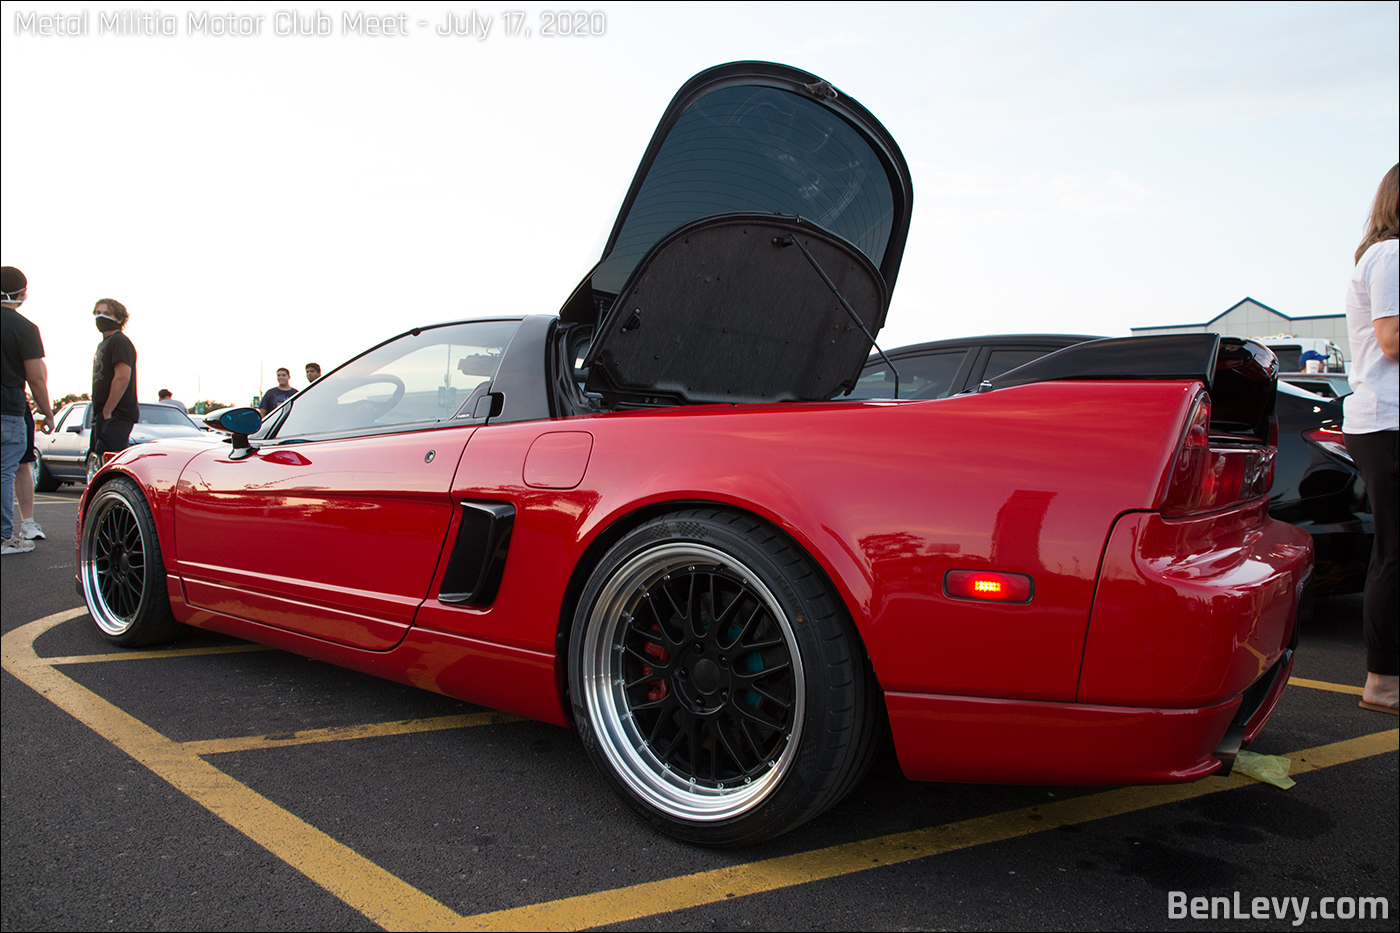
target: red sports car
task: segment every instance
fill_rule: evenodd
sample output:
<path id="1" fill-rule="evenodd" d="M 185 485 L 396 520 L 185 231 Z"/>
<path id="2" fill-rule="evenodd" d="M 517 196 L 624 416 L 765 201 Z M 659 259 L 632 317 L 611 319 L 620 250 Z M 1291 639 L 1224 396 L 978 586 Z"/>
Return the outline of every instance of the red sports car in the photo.
<path id="1" fill-rule="evenodd" d="M 658 829 L 703 844 L 740 844 L 770 838 L 832 807 L 862 776 L 888 729 L 906 775 L 931 780 L 1097 784 L 1190 781 L 1230 767 L 1235 751 L 1261 728 L 1284 690 L 1313 563 L 1308 534 L 1266 515 L 1274 435 L 1275 359 L 1260 345 L 1208 335 L 1097 342 L 1051 355 L 960 396 L 922 401 L 845 400 L 885 319 L 913 204 L 908 168 L 893 139 L 866 109 L 819 78 L 781 65 L 739 62 L 706 71 L 682 87 L 648 148 L 599 263 L 556 315 L 507 316 L 411 329 L 341 366 L 267 416 L 236 408 L 215 416 L 232 443 L 156 442 L 125 450 L 88 485 L 79 517 L 78 574 L 94 623 L 115 644 L 138 645 L 173 637 L 180 623 L 209 628 L 561 725 L 574 724 L 602 774 L 629 805 Z"/>

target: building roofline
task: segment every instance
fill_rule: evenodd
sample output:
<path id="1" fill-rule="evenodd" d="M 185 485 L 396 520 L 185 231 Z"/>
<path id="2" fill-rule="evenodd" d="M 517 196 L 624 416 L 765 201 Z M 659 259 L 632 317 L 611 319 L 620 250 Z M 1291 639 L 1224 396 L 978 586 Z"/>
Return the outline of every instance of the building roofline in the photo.
<path id="1" fill-rule="evenodd" d="M 1316 320 L 1334 318 L 1345 318 L 1345 313 L 1299 316 L 1290 316 L 1250 297 L 1246 297 L 1210 319 L 1206 321 L 1197 323 L 1165 324 L 1130 327 L 1132 331 L 1187 327 L 1208 327 L 1217 321 L 1248 302 L 1252 303 L 1288 321 L 1297 321 Z"/>

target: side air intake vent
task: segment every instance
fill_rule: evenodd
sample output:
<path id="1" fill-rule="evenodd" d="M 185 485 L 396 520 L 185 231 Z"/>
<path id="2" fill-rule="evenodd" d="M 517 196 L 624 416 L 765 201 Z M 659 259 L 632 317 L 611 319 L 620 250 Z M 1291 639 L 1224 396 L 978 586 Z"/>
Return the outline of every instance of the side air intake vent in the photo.
<path id="1" fill-rule="evenodd" d="M 446 604 L 483 606 L 492 603 L 497 593 L 503 572 L 516 510 L 508 504 L 462 501 L 463 512 L 456 540 L 437 599 Z"/>

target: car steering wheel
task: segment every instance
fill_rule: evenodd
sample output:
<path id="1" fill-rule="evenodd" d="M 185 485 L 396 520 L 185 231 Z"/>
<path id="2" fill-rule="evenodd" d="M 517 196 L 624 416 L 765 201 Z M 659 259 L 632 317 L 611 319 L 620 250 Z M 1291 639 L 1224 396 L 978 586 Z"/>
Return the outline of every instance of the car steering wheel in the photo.
<path id="1" fill-rule="evenodd" d="M 359 400 L 347 404 L 346 409 L 352 408 L 363 413 L 372 422 L 394 408 L 403 399 L 405 392 L 405 384 L 399 377 L 389 374 L 376 374 L 367 377 L 354 384 L 351 389 L 379 383 L 391 384 L 395 388 L 388 399 L 381 401 L 366 399 Z"/>

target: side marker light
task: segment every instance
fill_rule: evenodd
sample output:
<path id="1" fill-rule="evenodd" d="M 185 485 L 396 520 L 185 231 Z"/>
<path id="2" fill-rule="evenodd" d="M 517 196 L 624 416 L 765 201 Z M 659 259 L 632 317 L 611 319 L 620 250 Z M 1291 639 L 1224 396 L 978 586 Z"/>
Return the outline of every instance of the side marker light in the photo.
<path id="1" fill-rule="evenodd" d="M 1029 575 L 992 571 L 950 570 L 944 576 L 944 594 L 952 598 L 1021 604 L 1028 603 L 1033 599 L 1034 583 Z"/>

